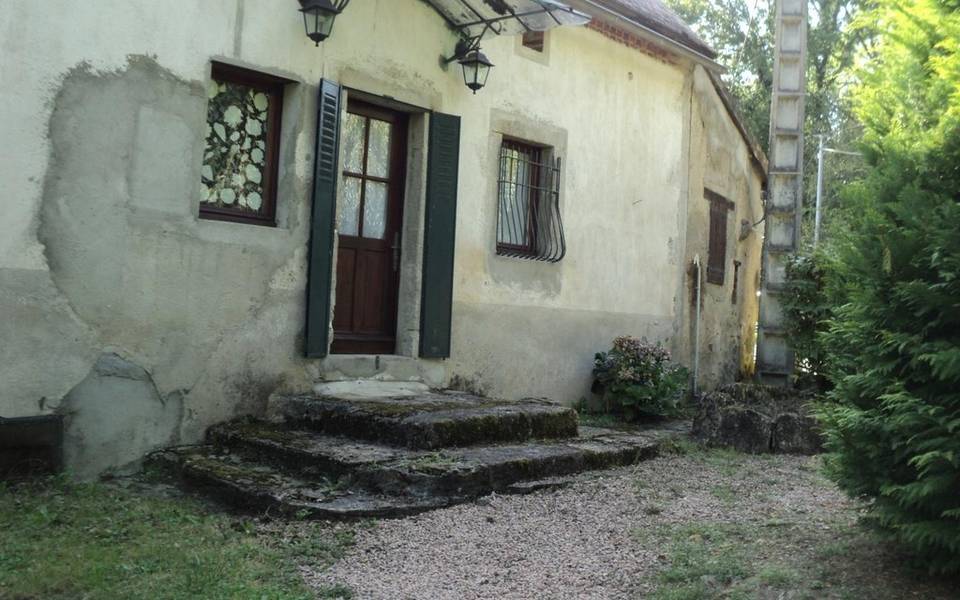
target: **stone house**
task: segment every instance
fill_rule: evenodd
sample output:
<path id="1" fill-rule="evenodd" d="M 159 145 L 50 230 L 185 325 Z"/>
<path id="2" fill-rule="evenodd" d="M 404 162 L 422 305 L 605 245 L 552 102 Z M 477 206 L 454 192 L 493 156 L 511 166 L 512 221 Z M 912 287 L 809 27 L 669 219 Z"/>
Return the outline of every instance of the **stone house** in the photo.
<path id="1" fill-rule="evenodd" d="M 659 0 L 355 0 L 336 18 L 329 38 L 314 44 L 295 0 L 105 0 L 75 3 L 0 1 L 0 73 L 3 204 L 0 237 L 0 417 L 64 416 L 66 465 L 83 477 L 131 465 L 155 447 L 199 440 L 210 425 L 240 414 L 261 413 L 268 396 L 277 389 L 307 389 L 319 380 L 380 377 L 462 388 L 506 398 L 537 396 L 571 404 L 589 395 L 593 354 L 622 334 L 665 342 L 679 362 L 697 367 L 700 388 L 733 380 L 752 369 L 763 225 L 764 156 L 746 133 L 719 81 L 713 52 Z M 482 52 L 493 65 L 484 86 L 476 92 L 465 85 L 463 60 L 479 35 Z"/>

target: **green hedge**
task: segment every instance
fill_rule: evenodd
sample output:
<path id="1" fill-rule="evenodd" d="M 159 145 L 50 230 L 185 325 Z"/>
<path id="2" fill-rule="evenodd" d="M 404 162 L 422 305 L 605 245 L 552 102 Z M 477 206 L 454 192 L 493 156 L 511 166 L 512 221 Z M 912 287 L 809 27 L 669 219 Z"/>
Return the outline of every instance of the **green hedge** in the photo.
<path id="1" fill-rule="evenodd" d="M 827 441 L 829 473 L 847 492 L 869 499 L 869 518 L 906 546 L 932 571 L 960 571 L 960 203 L 960 18 L 956 2 L 929 0 L 880 0 L 876 15 L 881 45 L 854 94 L 856 110 L 865 128 L 865 151 L 872 170 L 865 180 L 847 189 L 842 199 L 848 214 L 843 230 L 832 232 L 823 293 L 833 306 L 815 341 L 823 358 L 822 368 L 833 387 L 820 411 Z"/>

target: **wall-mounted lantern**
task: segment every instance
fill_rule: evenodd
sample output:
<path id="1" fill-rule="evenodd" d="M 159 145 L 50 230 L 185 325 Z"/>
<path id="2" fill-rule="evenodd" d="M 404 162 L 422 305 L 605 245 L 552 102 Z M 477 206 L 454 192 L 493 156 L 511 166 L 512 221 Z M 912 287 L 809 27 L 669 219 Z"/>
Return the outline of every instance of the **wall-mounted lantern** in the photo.
<path id="1" fill-rule="evenodd" d="M 445 57 L 441 61 L 446 65 L 456 60 L 462 67 L 464 82 L 468 88 L 472 90 L 474 94 L 485 86 L 491 69 L 494 65 L 482 52 L 479 47 L 481 37 L 470 39 L 462 39 L 458 41 L 453 56 Z"/>
<path id="2" fill-rule="evenodd" d="M 494 66 L 478 47 L 468 52 L 459 61 L 463 71 L 464 81 L 468 88 L 472 90 L 474 94 L 485 86 L 491 68 Z"/>
<path id="3" fill-rule="evenodd" d="M 301 7 L 300 11 L 303 15 L 306 34 L 317 46 L 331 35 L 335 19 L 349 3 L 351 0 L 299 0 Z"/>

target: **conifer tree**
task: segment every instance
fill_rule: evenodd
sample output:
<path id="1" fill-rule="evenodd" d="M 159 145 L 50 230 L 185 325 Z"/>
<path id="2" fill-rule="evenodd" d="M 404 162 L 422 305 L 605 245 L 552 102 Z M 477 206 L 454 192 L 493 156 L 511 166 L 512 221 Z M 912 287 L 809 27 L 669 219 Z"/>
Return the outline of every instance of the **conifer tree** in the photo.
<path id="1" fill-rule="evenodd" d="M 880 34 L 875 58 L 869 63 L 854 94 L 856 115 L 864 126 L 864 150 L 871 168 L 865 179 L 847 189 L 843 199 L 848 216 L 829 244 L 830 270 L 826 275 L 827 294 L 834 306 L 826 331 L 820 334 L 827 373 L 834 387 L 821 412 L 830 455 L 828 465 L 832 476 L 851 495 L 868 498 L 870 518 L 908 548 L 932 571 L 960 571 L 960 14 L 957 0 L 879 0 L 874 17 Z"/>

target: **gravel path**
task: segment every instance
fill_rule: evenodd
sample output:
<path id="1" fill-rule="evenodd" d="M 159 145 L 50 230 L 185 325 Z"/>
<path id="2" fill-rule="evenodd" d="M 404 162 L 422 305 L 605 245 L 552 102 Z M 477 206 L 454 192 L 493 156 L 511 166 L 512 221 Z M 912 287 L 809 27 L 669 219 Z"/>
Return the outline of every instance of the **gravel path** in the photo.
<path id="1" fill-rule="evenodd" d="M 706 522 L 764 522 L 782 518 L 814 528 L 842 519 L 853 522 L 853 512 L 844 497 L 817 473 L 818 460 L 800 457 L 727 457 L 695 454 L 690 456 L 668 456 L 629 468 L 580 476 L 570 488 L 524 496 L 491 496 L 472 504 L 458 506 L 405 519 L 383 521 L 358 533 L 356 545 L 333 567 L 320 573 L 304 569 L 306 580 L 318 590 L 338 583 L 353 589 L 355 599 L 423 599 L 636 598 L 648 593 L 666 558 L 656 542 L 644 535 L 672 524 Z"/>

